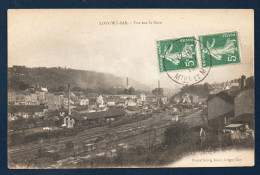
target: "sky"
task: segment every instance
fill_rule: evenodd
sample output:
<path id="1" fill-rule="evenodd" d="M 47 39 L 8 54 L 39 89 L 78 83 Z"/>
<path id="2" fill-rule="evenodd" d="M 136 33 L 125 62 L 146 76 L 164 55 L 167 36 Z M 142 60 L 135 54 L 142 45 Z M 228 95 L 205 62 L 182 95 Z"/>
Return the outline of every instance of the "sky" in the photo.
<path id="1" fill-rule="evenodd" d="M 110 73 L 122 77 L 127 76 L 152 87 L 156 87 L 159 79 L 162 87 L 173 88 L 179 86 L 174 82 L 164 73 L 159 73 L 156 44 L 157 40 L 177 38 L 205 34 L 219 33 L 229 31 L 238 31 L 242 58 L 242 63 L 233 65 L 213 67 L 208 75 L 201 83 L 210 82 L 208 83 L 228 81 L 243 75 L 250 76 L 254 75 L 254 10 L 248 10 L 161 10 L 157 9 L 151 10 L 147 9 L 125 10 L 116 9 L 112 10 L 86 10 L 81 9 L 75 10 L 44 10 L 34 9 L 20 10 L 8 10 L 8 67 L 15 65 L 23 65 L 29 67 L 61 67 Z M 105 21 L 127 21 L 128 25 L 99 25 Z M 149 21 L 153 24 L 138 24 Z"/>

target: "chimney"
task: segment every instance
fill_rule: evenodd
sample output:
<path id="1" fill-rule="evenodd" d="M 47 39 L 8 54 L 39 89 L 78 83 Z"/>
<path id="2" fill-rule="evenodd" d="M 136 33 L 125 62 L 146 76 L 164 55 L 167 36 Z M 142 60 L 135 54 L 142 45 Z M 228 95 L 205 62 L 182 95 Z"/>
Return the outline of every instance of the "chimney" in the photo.
<path id="1" fill-rule="evenodd" d="M 245 83 L 246 77 L 247 76 L 243 75 L 241 77 L 241 89 L 245 87 Z"/>
<path id="2" fill-rule="evenodd" d="M 128 89 L 128 77 L 126 77 L 126 86 Z"/>
<path id="3" fill-rule="evenodd" d="M 160 87 L 160 80 L 158 80 L 158 90 Z"/>
<path id="4" fill-rule="evenodd" d="M 71 116 L 70 102 L 70 84 L 68 84 L 68 115 Z"/>

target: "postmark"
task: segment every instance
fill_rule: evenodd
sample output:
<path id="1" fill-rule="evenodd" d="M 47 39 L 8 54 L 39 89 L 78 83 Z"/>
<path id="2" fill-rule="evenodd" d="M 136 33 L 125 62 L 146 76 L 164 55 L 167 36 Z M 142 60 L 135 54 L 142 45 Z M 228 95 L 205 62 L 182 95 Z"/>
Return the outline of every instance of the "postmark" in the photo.
<path id="1" fill-rule="evenodd" d="M 197 84 L 198 83 L 205 79 L 208 74 L 210 70 L 211 66 L 205 67 L 201 67 L 199 45 L 203 43 L 194 36 L 182 38 L 175 39 L 163 40 L 157 41 L 157 48 L 159 63 L 159 69 L 161 73 L 165 72 L 168 76 L 171 79 L 178 84 L 187 85 Z M 211 56 L 205 58 L 210 66 L 211 60 Z M 209 54 L 211 50 L 207 50 Z M 207 48 L 207 46 L 204 47 Z"/>
<path id="2" fill-rule="evenodd" d="M 193 68 L 197 68 L 198 66 L 196 51 L 195 44 L 196 46 L 196 41 L 195 37 L 187 37 L 185 38 L 175 39 L 171 39 L 167 40 L 157 41 L 157 47 L 159 63 L 160 72 L 164 72 L 180 70 L 187 70 Z"/>
<path id="3" fill-rule="evenodd" d="M 241 58 L 239 48 L 238 33 L 236 32 L 227 32 L 225 33 L 219 33 L 215 34 L 203 35 L 199 36 L 200 44 L 200 48 L 202 67 L 204 67 L 215 66 L 233 64 L 238 63 L 241 63 Z M 212 60 L 212 63 L 209 62 L 211 56 Z M 205 46 L 203 43 L 206 43 L 206 48 Z"/>

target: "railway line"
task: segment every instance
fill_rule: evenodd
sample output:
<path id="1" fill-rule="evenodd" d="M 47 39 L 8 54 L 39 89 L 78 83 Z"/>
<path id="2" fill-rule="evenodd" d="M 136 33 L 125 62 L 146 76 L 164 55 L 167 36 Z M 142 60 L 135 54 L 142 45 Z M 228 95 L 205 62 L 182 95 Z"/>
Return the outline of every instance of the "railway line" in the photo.
<path id="1" fill-rule="evenodd" d="M 102 126 L 85 130 L 81 132 L 74 136 L 62 137 L 58 142 L 45 140 L 40 146 L 48 150 L 52 150 L 55 146 L 60 148 L 65 147 L 65 144 L 69 141 L 76 145 L 79 143 L 86 145 L 91 144 L 99 144 L 105 140 L 109 143 L 108 148 L 114 149 L 113 145 L 117 145 L 119 143 L 129 144 L 137 142 L 137 140 L 140 142 L 147 142 L 144 137 L 148 133 L 149 129 L 156 130 L 161 132 L 171 124 L 171 117 L 165 113 L 156 114 L 149 118 L 144 120 L 115 127 Z M 15 157 L 23 156 L 27 154 L 32 154 L 36 155 L 39 147 L 39 143 L 33 143 L 35 144 L 28 143 L 30 144 L 25 145 L 23 150 L 17 147 L 8 149 L 8 155 L 11 160 L 17 158 Z M 191 126 L 196 126 L 202 122 L 197 120 L 200 118 L 201 110 L 191 114 L 183 119 L 182 121 L 187 123 Z M 118 135 L 126 133 L 130 133 L 133 132 L 132 134 L 125 134 L 128 136 L 118 137 L 115 139 L 105 138 L 109 135 Z M 87 157 L 91 158 L 91 157 L 96 155 L 96 151 L 100 155 L 99 148 L 96 149 L 89 152 Z M 98 138 L 101 138 L 98 142 Z"/>
<path id="2" fill-rule="evenodd" d="M 140 125 L 144 127 L 148 126 L 146 125 L 155 124 L 162 120 L 161 119 L 160 115 L 157 115 L 145 120 L 138 122 L 128 124 L 113 128 L 103 127 L 105 126 L 90 129 L 88 130 L 83 131 L 75 136 L 71 136 L 62 138 L 58 143 L 52 142 L 47 143 L 47 142 L 42 143 L 41 146 L 47 149 L 48 149 L 55 146 L 61 146 L 67 142 L 71 141 L 71 142 L 75 143 L 82 142 L 88 143 L 89 140 L 92 140 L 97 138 L 103 136 L 107 135 L 108 133 L 113 134 L 115 134 L 119 132 L 123 132 L 129 130 L 139 129 Z M 25 145 L 23 149 L 17 148 L 9 148 L 8 150 L 8 154 L 9 156 L 13 156 L 16 154 L 21 154 L 32 153 L 38 150 L 39 146 L 38 142 L 30 145 L 29 144 Z"/>

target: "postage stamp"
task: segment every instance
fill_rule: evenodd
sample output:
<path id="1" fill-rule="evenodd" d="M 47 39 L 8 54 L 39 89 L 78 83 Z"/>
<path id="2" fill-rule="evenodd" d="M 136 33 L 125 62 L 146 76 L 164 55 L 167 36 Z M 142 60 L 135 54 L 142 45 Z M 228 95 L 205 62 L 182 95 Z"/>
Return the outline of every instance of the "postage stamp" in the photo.
<path id="1" fill-rule="evenodd" d="M 208 74 L 210 70 L 211 66 L 205 67 L 200 66 L 200 57 L 199 43 L 204 44 L 194 36 L 190 36 L 192 37 L 187 37 L 175 39 L 163 40 L 157 41 L 157 48 L 159 63 L 159 68 L 161 73 L 166 72 L 169 78 L 179 84 L 186 85 L 196 84 L 202 81 Z M 210 59 L 210 55 L 204 60 L 209 59 L 209 66 L 211 62 Z M 205 45 L 205 50 L 208 47 Z M 210 52 L 209 50 L 206 51 Z"/>
<path id="2" fill-rule="evenodd" d="M 198 67 L 196 51 L 195 45 L 196 47 L 195 39 L 196 41 L 195 37 L 185 37 L 187 38 L 173 39 L 157 41 L 157 47 L 159 63 L 160 72 L 172 71 L 177 70 L 181 70 L 185 69 L 185 70 Z"/>
<path id="3" fill-rule="evenodd" d="M 199 36 L 200 44 L 200 49 L 201 57 L 202 67 L 205 67 L 223 65 L 238 63 L 241 63 L 241 58 L 239 50 L 238 32 L 228 32 L 226 33 L 221 33 L 215 34 L 203 35 Z M 209 59 L 209 57 L 212 57 L 212 60 Z M 206 48 L 205 46 L 203 43 L 206 43 Z M 211 63 L 208 61 L 212 61 Z"/>
<path id="4" fill-rule="evenodd" d="M 239 47 L 238 34 L 237 32 L 227 32 L 225 33 L 220 33 L 187 37 L 177 39 L 173 39 L 163 40 L 157 41 L 157 48 L 159 63 L 159 69 L 161 73 L 166 72 L 169 77 L 174 81 L 180 84 L 194 84 L 198 83 L 204 79 L 208 74 L 211 68 L 211 67 L 232 64 L 241 63 L 241 59 Z"/>

